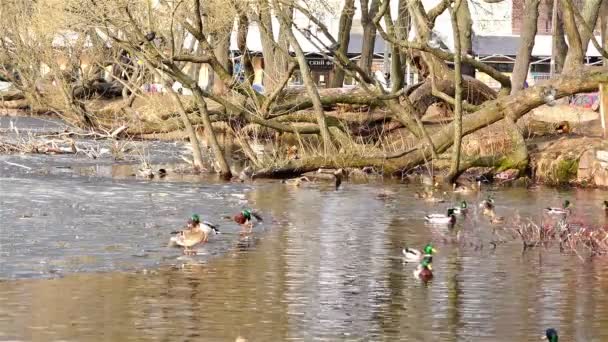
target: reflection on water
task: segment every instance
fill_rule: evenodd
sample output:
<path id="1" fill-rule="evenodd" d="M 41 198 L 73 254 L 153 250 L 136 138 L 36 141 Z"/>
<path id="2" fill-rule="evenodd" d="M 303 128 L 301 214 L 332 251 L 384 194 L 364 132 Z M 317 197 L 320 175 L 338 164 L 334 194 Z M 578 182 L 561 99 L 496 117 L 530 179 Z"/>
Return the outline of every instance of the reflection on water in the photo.
<path id="1" fill-rule="evenodd" d="M 603 257 L 581 263 L 576 257 L 560 255 L 557 247 L 546 250 L 538 249 L 522 254 L 519 242 L 508 243 L 493 250 L 489 244 L 493 230 L 475 211 L 455 228 L 474 243 L 459 246 L 443 242 L 456 232 L 425 227 L 422 217 L 428 212 L 443 212 L 447 204 L 434 205 L 413 201 L 413 189 L 396 185 L 388 187 L 397 192 L 395 200 L 379 201 L 373 186 L 348 184 L 338 193 L 323 185 L 294 189 L 279 184 L 235 185 L 196 185 L 181 183 L 112 182 L 76 183 L 63 180 L 0 180 L 3 192 L 0 216 L 2 224 L 0 277 L 21 279 L 0 281 L 0 340 L 192 340 L 233 341 L 240 334 L 251 341 L 316 340 L 499 341 L 537 341 L 547 327 L 556 327 L 563 341 L 608 341 L 608 268 Z M 237 227 L 225 221 L 220 229 L 226 232 L 201 249 L 207 255 L 181 258 L 178 250 L 165 249 L 166 233 L 192 211 L 202 211 L 215 218 L 242 206 L 238 194 L 246 193 L 248 202 L 261 209 L 268 220 L 251 237 L 239 237 Z M 494 193 L 500 215 L 539 218 L 543 207 L 560 203 L 567 196 L 590 221 L 600 222 L 601 191 L 511 190 Z M 399 253 L 404 244 L 420 246 L 432 239 L 439 250 L 432 266 L 436 277 L 427 286 L 412 278 L 413 265 L 403 263 Z M 34 204 L 31 217 L 20 219 L 20 214 Z M 64 277 L 52 279 L 23 279 L 58 274 Z M 472 203 L 479 201 L 478 194 L 464 197 Z M 113 271 L 101 273 L 72 273 L 76 271 Z M 111 270 L 140 270 L 129 274 Z M 48 274 L 52 263 L 56 273 Z"/>

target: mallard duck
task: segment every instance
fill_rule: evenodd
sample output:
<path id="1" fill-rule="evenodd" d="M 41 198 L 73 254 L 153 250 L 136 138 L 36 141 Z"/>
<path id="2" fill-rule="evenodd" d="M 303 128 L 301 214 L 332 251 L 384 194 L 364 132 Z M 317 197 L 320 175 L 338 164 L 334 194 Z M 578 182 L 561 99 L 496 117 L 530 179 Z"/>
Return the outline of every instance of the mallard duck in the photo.
<path id="1" fill-rule="evenodd" d="M 427 281 L 433 278 L 432 268 L 432 264 L 430 263 L 428 259 L 424 258 L 422 261 L 413 272 L 414 276 L 417 278 L 422 280 L 426 282 Z"/>
<path id="2" fill-rule="evenodd" d="M 335 190 L 338 190 L 342 184 L 344 173 L 343 169 L 338 169 L 333 173 L 335 178 Z"/>
<path id="3" fill-rule="evenodd" d="M 480 202 L 479 206 L 483 211 L 482 210 L 483 215 L 487 216 L 491 216 L 493 215 L 495 206 L 494 201 L 492 198 L 489 197 L 481 202 Z"/>
<path id="4" fill-rule="evenodd" d="M 415 192 L 414 196 L 418 199 L 422 199 L 427 202 L 436 203 L 442 203 L 445 201 L 444 199 L 439 197 L 435 197 L 432 191 L 424 191 L 422 192 Z"/>
<path id="5" fill-rule="evenodd" d="M 394 198 L 394 197 L 396 193 L 393 191 L 387 190 L 383 190 L 383 191 L 377 194 L 376 197 L 377 199 L 382 200 L 386 200 Z"/>
<path id="6" fill-rule="evenodd" d="M 261 216 L 256 212 L 250 209 L 245 209 L 238 214 L 233 217 L 233 220 L 240 225 L 247 228 L 247 232 L 249 233 L 252 231 L 253 227 L 252 216 L 256 218 L 257 221 L 262 222 L 263 222 L 263 220 Z"/>
<path id="7" fill-rule="evenodd" d="M 172 232 L 175 236 L 170 238 L 170 243 L 180 246 L 185 247 L 184 254 L 190 255 L 196 253 L 191 250 L 192 247 L 199 244 L 208 242 L 209 235 L 214 231 L 217 235 L 219 232 L 217 226 L 205 221 L 206 222 L 201 223 L 200 218 L 198 214 L 194 214 L 188 221 L 188 228 L 182 231 Z"/>
<path id="8" fill-rule="evenodd" d="M 163 168 L 159 169 L 155 172 L 150 165 L 146 161 L 137 171 L 136 177 L 145 178 L 151 179 L 158 175 L 159 178 L 163 178 L 167 176 L 167 170 Z"/>
<path id="9" fill-rule="evenodd" d="M 558 335 L 557 330 L 553 328 L 548 328 L 545 333 L 546 339 L 550 342 L 558 342 Z"/>
<path id="10" fill-rule="evenodd" d="M 494 209 L 493 208 L 489 210 L 487 216 L 491 217 L 490 218 L 490 223 L 495 224 L 501 224 L 505 222 L 505 218 L 503 216 L 499 216 L 496 214 Z"/>
<path id="11" fill-rule="evenodd" d="M 462 201 L 459 207 L 452 208 L 454 209 L 454 213 L 460 215 L 465 215 L 468 211 L 468 205 L 466 201 Z"/>
<path id="12" fill-rule="evenodd" d="M 282 183 L 294 186 L 299 187 L 301 186 L 303 182 L 310 182 L 309 178 L 305 177 L 307 176 L 303 176 L 301 177 L 283 180 Z"/>
<path id="13" fill-rule="evenodd" d="M 555 215 L 559 216 L 564 215 L 568 215 L 570 212 L 570 206 L 571 204 L 569 200 L 565 200 L 562 208 L 554 207 L 549 207 L 545 208 L 546 213 L 550 215 Z"/>
<path id="14" fill-rule="evenodd" d="M 459 185 L 455 183 L 453 183 L 453 191 L 457 193 L 468 193 L 475 192 L 479 191 L 479 190 L 481 186 L 481 182 L 479 179 L 476 183 L 472 183 L 472 184 L 468 186 L 464 185 Z"/>
<path id="15" fill-rule="evenodd" d="M 453 224 L 456 222 L 456 218 L 454 214 L 454 210 L 455 209 L 451 208 L 447 210 L 447 215 L 445 214 L 430 214 L 425 216 L 425 220 L 429 223 L 438 224 Z"/>
<path id="16" fill-rule="evenodd" d="M 424 248 L 422 252 L 419 250 L 412 248 L 403 248 L 402 252 L 404 256 L 406 261 L 415 262 L 421 261 L 422 258 L 427 256 L 432 257 L 432 255 L 437 252 L 436 251 L 431 244 L 432 243 L 428 243 Z"/>

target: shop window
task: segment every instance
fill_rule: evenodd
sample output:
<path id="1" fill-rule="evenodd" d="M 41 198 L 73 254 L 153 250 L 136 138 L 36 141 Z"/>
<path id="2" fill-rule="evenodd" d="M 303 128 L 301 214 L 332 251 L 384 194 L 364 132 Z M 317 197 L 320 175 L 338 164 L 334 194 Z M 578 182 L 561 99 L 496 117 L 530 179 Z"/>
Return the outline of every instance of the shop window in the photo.
<path id="1" fill-rule="evenodd" d="M 550 64 L 532 64 L 531 67 L 531 72 L 534 73 L 550 73 Z"/>

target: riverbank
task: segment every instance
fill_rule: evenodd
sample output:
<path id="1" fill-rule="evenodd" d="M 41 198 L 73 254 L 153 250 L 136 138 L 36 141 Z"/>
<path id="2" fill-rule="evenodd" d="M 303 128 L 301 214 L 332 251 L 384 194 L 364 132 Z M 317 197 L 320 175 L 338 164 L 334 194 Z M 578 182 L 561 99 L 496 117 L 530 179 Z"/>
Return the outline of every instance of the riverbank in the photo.
<path id="1" fill-rule="evenodd" d="M 53 160 L 60 161 L 67 167 L 82 165 L 107 165 L 96 169 L 99 174 L 126 177 L 137 177 L 139 171 L 145 169 L 172 169 L 171 176 L 192 177 L 187 161 L 191 160 L 189 144 L 177 130 L 173 136 L 164 135 L 162 140 L 144 139 L 121 139 L 117 135 L 86 132 L 70 126 L 58 119 L 20 116 L 2 116 L 0 120 L 0 130 L 3 134 L 0 144 L 0 153 L 12 155 L 5 163 L 5 168 L 18 169 L 19 159 L 26 155 L 48 155 L 46 163 L 54 164 Z M 522 173 L 516 170 L 507 170 L 495 176 L 497 184 L 528 186 L 533 183 L 558 186 L 569 185 L 580 187 L 608 187 L 608 146 L 601 138 L 588 137 L 598 133 L 596 120 L 580 122 L 567 132 L 559 131 L 558 123 L 562 122 L 557 119 L 554 132 L 550 129 L 527 140 L 530 157 L 530 169 L 528 173 Z M 463 154 L 486 156 L 506 151 L 511 148 L 509 139 L 502 124 L 498 123 L 467 137 L 463 143 Z M 273 168 L 278 170 L 307 160 L 306 153 L 298 150 L 296 143 L 284 137 L 284 143 L 296 149 L 292 150 L 260 139 L 254 147 L 260 158 L 285 154 L 277 158 L 267 174 L 272 175 Z M 418 183 L 420 177 L 429 175 L 428 167 L 422 167 L 395 175 L 388 162 L 382 167 L 367 167 L 363 164 L 358 168 L 346 168 L 346 175 L 352 175 L 353 180 L 362 181 L 386 177 Z M 233 159 L 234 174 L 239 174 L 246 157 L 239 152 L 232 139 L 221 139 Z M 472 182 L 475 177 L 492 169 L 474 169 L 462 176 L 459 182 Z M 438 174 L 449 164 L 448 154 L 433 163 L 435 170 Z M 533 116 L 520 123 L 524 130 L 531 125 L 540 126 Z M 315 171 L 319 164 L 315 161 L 311 166 L 299 168 L 301 172 Z M 294 177 L 299 175 L 298 168 L 285 174 Z M 551 121 L 551 113 L 542 113 L 546 122 Z M 209 165 L 213 163 L 210 153 L 204 153 Z M 331 167 L 340 168 L 339 163 L 329 163 Z M 44 165 L 36 165 L 37 168 L 45 169 Z M 495 177 L 486 177 L 485 180 L 491 180 Z M 396 130 L 395 135 L 404 134 Z M 551 127 L 549 122 L 543 127 Z"/>

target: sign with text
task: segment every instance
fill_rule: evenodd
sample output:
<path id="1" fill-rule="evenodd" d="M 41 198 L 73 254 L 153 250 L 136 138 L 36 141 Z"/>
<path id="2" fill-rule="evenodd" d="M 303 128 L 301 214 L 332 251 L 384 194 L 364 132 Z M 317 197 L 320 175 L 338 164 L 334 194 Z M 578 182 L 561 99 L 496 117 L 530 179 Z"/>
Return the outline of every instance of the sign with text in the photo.
<path id="1" fill-rule="evenodd" d="M 334 68 L 333 67 L 333 61 L 325 59 L 317 58 L 313 59 L 307 59 L 307 63 L 310 68 L 310 69 L 315 70 L 323 69 L 325 70 Z"/>

